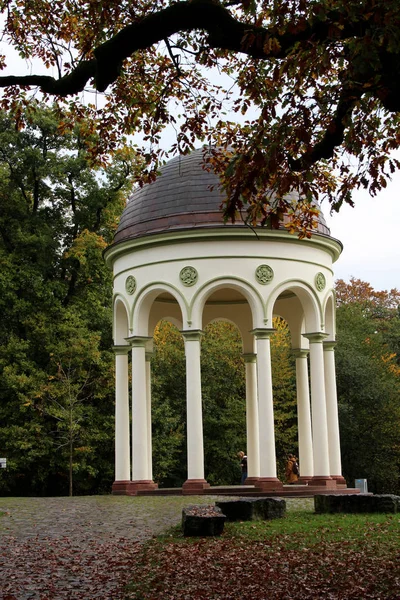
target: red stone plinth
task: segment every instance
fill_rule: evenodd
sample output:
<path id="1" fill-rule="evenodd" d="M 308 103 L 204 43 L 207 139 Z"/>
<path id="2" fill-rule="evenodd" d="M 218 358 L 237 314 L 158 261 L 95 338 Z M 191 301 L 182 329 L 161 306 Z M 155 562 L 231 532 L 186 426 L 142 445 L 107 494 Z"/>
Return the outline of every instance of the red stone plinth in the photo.
<path id="1" fill-rule="evenodd" d="M 128 495 L 128 490 L 131 483 L 131 481 L 129 480 L 123 480 L 121 481 L 114 481 L 113 485 L 112 486 L 112 494 L 115 495 Z"/>
<path id="2" fill-rule="evenodd" d="M 337 487 L 342 487 L 347 488 L 347 483 L 344 477 L 340 475 L 341 476 L 331 476 L 333 480 L 334 479 L 336 481 Z"/>
<path id="3" fill-rule="evenodd" d="M 260 478 L 258 477 L 247 477 L 244 483 L 244 485 L 253 485 L 257 487 L 257 485 L 259 481 Z"/>
<path id="4" fill-rule="evenodd" d="M 154 490 L 158 489 L 158 484 L 154 483 L 154 481 L 150 480 L 136 480 L 130 482 L 127 491 L 127 495 L 133 496 L 137 495 L 138 491 L 145 491 Z"/>
<path id="5" fill-rule="evenodd" d="M 256 491 L 268 492 L 277 491 L 283 491 L 283 484 L 278 478 L 268 477 L 260 477 L 257 482 L 256 487 Z"/>
<path id="6" fill-rule="evenodd" d="M 314 486 L 321 487 L 325 487 L 329 489 L 336 489 L 337 485 L 336 480 L 329 476 L 314 476 L 309 483 L 309 485 Z"/>
<path id="7" fill-rule="evenodd" d="M 182 488 L 182 495 L 192 495 L 203 494 L 205 489 L 206 491 L 210 486 L 205 479 L 188 479 L 183 483 Z"/>
<path id="8" fill-rule="evenodd" d="M 313 477 L 314 476 L 304 476 L 300 475 L 298 481 L 294 484 L 305 485 L 311 484 Z"/>

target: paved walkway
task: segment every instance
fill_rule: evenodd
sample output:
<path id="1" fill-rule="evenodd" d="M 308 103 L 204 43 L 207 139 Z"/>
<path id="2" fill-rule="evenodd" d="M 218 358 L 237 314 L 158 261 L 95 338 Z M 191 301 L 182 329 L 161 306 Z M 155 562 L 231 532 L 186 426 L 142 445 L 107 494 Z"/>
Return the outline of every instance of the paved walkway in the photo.
<path id="1" fill-rule="evenodd" d="M 20 540 L 34 537 L 38 539 L 72 537 L 77 541 L 108 540 L 110 535 L 136 541 L 142 541 L 160 533 L 180 522 L 182 507 L 191 503 L 214 503 L 216 498 L 196 497 L 149 497 L 105 496 L 91 496 L 93 497 L 29 498 L 0 498 L 0 511 L 7 514 L 0 519 L 0 546 L 5 535 L 11 535 Z"/>
<path id="2" fill-rule="evenodd" d="M 124 599 L 123 588 L 130 578 L 130 565 L 141 551 L 143 542 L 166 531 L 180 522 L 183 506 L 193 503 L 214 503 L 216 497 L 133 497 L 98 496 L 92 497 L 57 498 L 0 498 L 0 525 L 0 600 L 67 600 Z"/>

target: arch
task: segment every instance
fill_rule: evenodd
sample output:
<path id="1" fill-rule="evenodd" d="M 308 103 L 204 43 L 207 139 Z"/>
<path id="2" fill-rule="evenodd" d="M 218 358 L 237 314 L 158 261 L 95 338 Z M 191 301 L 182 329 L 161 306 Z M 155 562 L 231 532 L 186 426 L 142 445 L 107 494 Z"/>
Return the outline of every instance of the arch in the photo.
<path id="1" fill-rule="evenodd" d="M 335 292 L 332 288 L 325 298 L 323 308 L 323 313 L 325 316 L 325 322 L 326 332 L 328 335 L 327 341 L 334 341 L 336 337 L 336 321 L 335 298 Z"/>
<path id="2" fill-rule="evenodd" d="M 113 299 L 113 340 L 115 345 L 126 345 L 126 340 L 129 336 L 130 325 L 129 320 L 129 308 L 125 299 L 121 294 L 116 294 Z"/>
<path id="3" fill-rule="evenodd" d="M 287 298 L 277 298 L 273 308 L 273 317 L 278 316 L 284 319 L 288 324 L 291 336 L 292 347 L 296 349 L 304 346 L 302 335 L 305 331 L 304 316 L 304 311 L 303 306 L 298 296 L 294 295 L 293 297 Z M 308 345 L 308 340 L 306 340 L 306 341 Z"/>
<path id="4" fill-rule="evenodd" d="M 240 334 L 242 342 L 242 351 L 245 352 L 246 345 L 245 342 L 245 338 L 248 331 L 243 331 L 236 321 L 234 319 L 221 316 L 217 316 L 206 320 L 203 324 L 203 329 L 205 330 L 207 326 L 213 323 L 219 322 L 223 322 L 228 323 L 236 327 Z M 249 334 L 251 338 L 251 343 L 253 340 L 253 335 Z"/>
<path id="5" fill-rule="evenodd" d="M 247 301 L 250 308 L 251 316 L 251 327 L 254 329 L 258 327 L 265 327 L 266 323 L 266 316 L 264 306 L 261 295 L 247 282 L 241 278 L 224 276 L 220 278 L 219 277 L 209 281 L 200 288 L 194 296 L 190 306 L 190 315 L 192 324 L 195 329 L 202 329 L 203 314 L 205 305 L 208 298 L 217 291 L 226 288 L 238 291 Z M 241 329 L 238 323 L 234 323 Z"/>
<path id="6" fill-rule="evenodd" d="M 166 313 L 159 317 L 154 315 L 150 314 L 149 325 L 149 336 L 153 336 L 156 326 L 162 321 L 166 321 L 170 323 L 176 327 L 180 332 L 183 328 L 183 322 L 172 315 L 172 313 Z"/>
<path id="7" fill-rule="evenodd" d="M 133 335 L 142 336 L 149 336 L 152 332 L 151 327 L 154 323 L 150 323 L 150 315 L 152 306 L 157 297 L 162 293 L 166 292 L 173 296 L 179 306 L 183 325 L 187 321 L 188 309 L 188 305 L 185 299 L 177 288 L 165 282 L 154 282 L 140 290 L 133 304 L 131 312 L 132 329 Z M 153 326 L 161 319 L 159 317 Z M 176 315 L 172 317 L 176 319 Z"/>
<path id="8" fill-rule="evenodd" d="M 218 322 L 222 322 L 229 323 L 234 326 L 240 331 L 240 329 L 234 319 L 229 318 L 221 316 L 217 316 L 209 319 L 205 322 L 203 322 L 203 329 L 204 329 L 210 324 Z"/>
<path id="9" fill-rule="evenodd" d="M 324 324 L 323 315 L 320 302 L 316 294 L 313 289 L 309 284 L 294 279 L 292 280 L 287 280 L 278 285 L 271 293 L 268 298 L 266 305 L 266 310 L 268 322 L 271 322 L 275 304 L 279 296 L 286 291 L 292 291 L 296 296 L 300 302 L 303 309 L 306 332 L 309 333 L 324 330 Z"/>

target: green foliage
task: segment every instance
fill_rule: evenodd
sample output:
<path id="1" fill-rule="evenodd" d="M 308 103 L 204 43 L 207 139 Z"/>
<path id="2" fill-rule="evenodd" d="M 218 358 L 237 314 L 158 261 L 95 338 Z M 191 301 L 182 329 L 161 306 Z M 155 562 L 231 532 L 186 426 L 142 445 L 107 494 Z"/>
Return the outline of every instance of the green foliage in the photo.
<path id="1" fill-rule="evenodd" d="M 167 487 L 180 486 L 186 479 L 186 391 L 185 360 L 183 339 L 179 331 L 170 323 L 163 321 L 157 325 L 154 335 L 154 344 L 155 350 L 151 365 L 152 373 L 152 417 L 153 459 L 153 476 L 160 486 Z"/>
<path id="2" fill-rule="evenodd" d="M 111 169 L 95 168 L 81 137 L 82 124 L 73 131 L 63 132 L 55 110 L 34 105 L 26 111 L 27 127 L 22 131 L 16 130 L 7 114 L 0 113 L 0 308 L 0 375 L 2 382 L 0 393 L 0 447 L 8 460 L 8 467 L 0 483 L 2 493 L 33 494 L 66 494 L 74 476 L 77 491 L 88 492 L 109 486 L 112 480 L 113 360 L 111 352 L 111 276 L 102 259 L 102 251 L 112 239 L 117 214 L 122 211 L 125 195 L 130 186 L 127 165 L 134 157 L 129 148 L 121 155 L 115 154 Z"/>
<path id="3" fill-rule="evenodd" d="M 275 435 L 278 475 L 281 480 L 285 481 L 285 466 L 288 453 L 298 454 L 297 400 L 296 393 L 296 384 L 295 361 L 291 351 L 291 340 L 290 333 L 287 323 L 278 316 L 274 320 L 273 324 L 276 331 L 271 338 L 271 361 L 273 388 L 274 404 Z"/>
<path id="4" fill-rule="evenodd" d="M 236 327 L 229 323 L 221 321 L 210 323 L 205 329 L 205 333 L 202 343 L 202 389 L 204 422 L 203 426 L 205 443 L 205 472 L 207 481 L 212 485 L 233 484 L 240 483 L 240 468 L 237 456 L 238 451 L 246 449 L 246 428 L 244 362 L 241 356 L 242 344 L 240 335 Z"/>
<path id="5" fill-rule="evenodd" d="M 400 461 L 400 447 L 398 439 L 398 433 L 400 429 L 400 376 L 397 333 L 400 325 L 398 311 L 394 308 L 384 308 L 384 299 L 371 311 L 371 304 L 350 299 L 346 304 L 341 304 L 337 311 L 338 344 L 336 353 L 337 365 L 337 381 L 340 418 L 342 458 L 344 473 L 349 483 L 354 484 L 355 478 L 367 478 L 369 489 L 376 493 L 386 492 L 399 493 Z"/>

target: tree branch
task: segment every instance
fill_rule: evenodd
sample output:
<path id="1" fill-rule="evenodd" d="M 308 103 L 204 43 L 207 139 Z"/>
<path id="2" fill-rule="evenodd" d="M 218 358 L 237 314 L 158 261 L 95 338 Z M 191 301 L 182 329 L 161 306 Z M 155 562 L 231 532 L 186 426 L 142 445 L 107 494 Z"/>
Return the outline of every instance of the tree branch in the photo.
<path id="1" fill-rule="evenodd" d="M 178 61 L 179 55 L 174 55 L 169 41 L 168 38 L 165 38 L 165 42 L 171 59 L 175 67 L 177 74 L 180 77 L 182 75 Z"/>
<path id="2" fill-rule="evenodd" d="M 335 114 L 322 139 L 306 152 L 298 159 L 289 159 L 290 168 L 294 171 L 305 171 L 313 164 L 322 159 L 327 159 L 332 158 L 335 148 L 342 144 L 344 137 L 344 133 L 349 124 L 345 122 L 350 117 L 355 105 L 364 92 L 361 86 L 356 87 L 345 87 L 342 92 Z"/>
<path id="3" fill-rule="evenodd" d="M 48 76 L 33 75 L 25 76 L 8 76 L 0 77 L 0 87 L 20 86 L 21 87 L 39 87 L 43 93 L 64 97 L 78 93 L 82 91 L 89 80 L 95 76 L 96 70 L 96 60 L 82 61 L 67 75 L 59 79 Z"/>
<path id="4" fill-rule="evenodd" d="M 177 3 L 147 16 L 140 21 L 127 26 L 109 40 L 94 50 L 95 59 L 81 62 L 67 75 L 58 80 L 48 76 L 12 76 L 0 77 L 0 87 L 16 86 L 39 86 L 43 92 L 53 95 L 64 96 L 72 95 L 82 91 L 89 80 L 94 77 L 97 90 L 102 92 L 119 77 L 124 60 L 139 50 L 144 50 L 178 32 L 200 29 L 209 33 L 208 44 L 213 48 L 243 53 L 255 59 L 282 58 L 286 57 L 296 43 L 306 41 L 328 41 L 344 39 L 350 36 L 359 36 L 365 33 L 366 24 L 362 21 L 351 23 L 339 13 L 335 12 L 330 13 L 325 21 L 307 21 L 303 19 L 289 25 L 287 31 L 281 34 L 276 30 L 259 27 L 235 19 L 223 5 L 213 0 L 192 0 Z M 331 24 L 340 23 L 340 28 Z"/>

